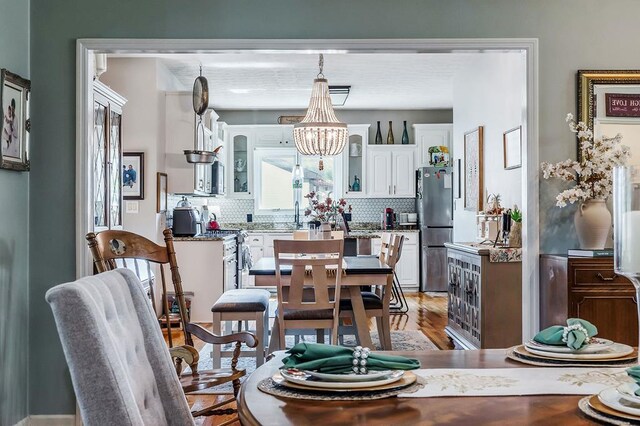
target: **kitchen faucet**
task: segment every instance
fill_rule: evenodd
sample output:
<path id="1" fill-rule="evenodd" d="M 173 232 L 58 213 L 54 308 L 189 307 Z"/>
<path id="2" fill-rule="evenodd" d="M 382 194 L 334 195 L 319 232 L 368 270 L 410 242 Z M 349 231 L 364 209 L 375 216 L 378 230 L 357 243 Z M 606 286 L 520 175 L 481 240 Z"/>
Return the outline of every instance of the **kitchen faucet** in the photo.
<path id="1" fill-rule="evenodd" d="M 302 224 L 300 222 L 300 214 L 299 201 L 296 200 L 295 202 L 294 211 L 294 220 L 296 228 L 296 229 L 300 229 L 302 226 Z"/>

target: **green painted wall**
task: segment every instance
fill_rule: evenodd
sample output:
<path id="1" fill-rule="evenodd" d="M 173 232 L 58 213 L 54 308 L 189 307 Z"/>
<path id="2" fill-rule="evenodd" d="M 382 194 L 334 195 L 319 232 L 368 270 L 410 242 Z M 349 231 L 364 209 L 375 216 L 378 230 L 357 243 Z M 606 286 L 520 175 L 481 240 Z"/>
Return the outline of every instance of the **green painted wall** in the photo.
<path id="1" fill-rule="evenodd" d="M 0 425 L 13 425 L 28 415 L 28 376 L 29 348 L 28 344 L 29 272 L 28 252 L 29 218 L 29 173 L 4 170 L 0 169 L 0 300 L 2 304 L 0 311 Z M 29 1 L 0 0 L 0 68 L 5 68 L 26 78 L 29 78 Z"/>
<path id="2" fill-rule="evenodd" d="M 637 18 L 640 14 L 640 2 L 633 0 L 412 0 L 326 0 L 313 2 L 296 0 L 189 0 L 112 0 L 108 2 L 93 0 L 31 0 L 31 29 L 34 139 L 31 179 L 31 318 L 34 325 L 31 334 L 31 412 L 36 413 L 72 413 L 74 408 L 68 375 L 50 311 L 43 298 L 46 290 L 55 284 L 74 278 L 74 255 L 75 81 L 75 41 L 79 38 L 407 38 L 534 37 L 540 40 L 540 161 L 558 160 L 576 155 L 575 141 L 563 122 L 566 112 L 575 111 L 575 72 L 581 68 L 639 69 L 637 42 L 640 36 Z M 542 251 L 559 251 L 575 245 L 571 221 L 572 209 L 558 210 L 552 204 L 557 189 L 543 181 L 540 212 Z"/>

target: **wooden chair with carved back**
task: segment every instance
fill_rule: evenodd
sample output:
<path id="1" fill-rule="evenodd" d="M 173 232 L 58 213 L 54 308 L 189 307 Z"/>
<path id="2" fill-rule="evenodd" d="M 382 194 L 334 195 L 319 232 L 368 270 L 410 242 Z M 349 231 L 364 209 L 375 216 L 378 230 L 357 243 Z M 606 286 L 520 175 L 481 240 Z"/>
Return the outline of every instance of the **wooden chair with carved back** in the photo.
<path id="1" fill-rule="evenodd" d="M 102 272 L 117 268 L 116 259 L 142 259 L 159 265 L 165 312 L 169 312 L 165 267 L 169 267 L 175 296 L 178 306 L 181 327 L 186 345 L 174 346 L 171 337 L 170 321 L 166 321 L 168 327 L 170 352 L 185 393 L 195 392 L 229 382 L 233 382 L 234 396 L 237 396 L 240 386 L 240 378 L 246 374 L 244 369 L 236 369 L 242 343 L 252 348 L 257 345 L 256 337 L 247 331 L 224 336 L 217 336 L 201 326 L 190 322 L 174 247 L 172 231 L 167 229 L 163 230 L 165 247 L 132 232 L 120 230 L 110 230 L 97 233 L 89 233 L 86 237 L 96 270 Z M 193 335 L 207 344 L 220 345 L 235 343 L 230 369 L 198 371 L 199 355 L 193 344 Z M 214 409 L 231 401 L 227 401 L 207 408 L 213 414 L 228 414 L 227 410 L 217 413 Z M 191 368 L 191 373 L 183 374 L 182 360 Z"/>
<path id="2" fill-rule="evenodd" d="M 343 240 L 274 240 L 275 265 L 278 297 L 278 311 L 271 340 L 278 339 L 272 347 L 285 349 L 285 333 L 287 329 L 302 329 L 331 330 L 331 343 L 337 344 L 337 338 L 339 314 L 340 287 L 343 270 Z M 281 273 L 289 267 L 291 268 L 291 275 Z"/>

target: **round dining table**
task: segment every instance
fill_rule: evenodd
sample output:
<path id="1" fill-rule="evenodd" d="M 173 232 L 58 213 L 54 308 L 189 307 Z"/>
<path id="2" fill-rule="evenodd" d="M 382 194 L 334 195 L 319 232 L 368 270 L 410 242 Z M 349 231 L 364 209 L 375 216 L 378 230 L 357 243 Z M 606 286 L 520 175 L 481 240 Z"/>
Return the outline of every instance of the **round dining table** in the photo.
<path id="1" fill-rule="evenodd" d="M 432 397 L 418 398 L 396 397 L 366 401 L 324 401 L 281 398 L 263 392 L 258 389 L 258 382 L 275 374 L 282 364 L 283 353 L 279 351 L 274 358 L 260 367 L 243 383 L 238 398 L 238 414 L 243 425 L 297 425 L 466 425 L 581 425 L 598 424 L 585 417 L 577 408 L 582 395 L 543 395 L 472 397 Z M 386 352 L 418 359 L 423 368 L 528 368 L 528 366 L 506 358 L 506 350 L 502 349 L 484 350 L 463 350 L 404 352 Z"/>

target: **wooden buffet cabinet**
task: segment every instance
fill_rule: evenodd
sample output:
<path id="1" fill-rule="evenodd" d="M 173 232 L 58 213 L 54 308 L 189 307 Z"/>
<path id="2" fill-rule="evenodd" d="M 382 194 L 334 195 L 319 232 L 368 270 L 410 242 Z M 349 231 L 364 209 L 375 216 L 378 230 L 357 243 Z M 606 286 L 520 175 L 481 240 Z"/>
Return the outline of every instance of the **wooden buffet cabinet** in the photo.
<path id="1" fill-rule="evenodd" d="M 553 325 L 564 324 L 568 318 L 581 318 L 592 322 L 598 329 L 598 336 L 634 346 L 638 346 L 638 316 L 635 289 L 627 279 L 614 273 L 612 257 L 600 258 L 591 258 L 569 257 L 565 255 L 550 255 L 542 254 L 540 261 L 540 329 Z"/>
<path id="2" fill-rule="evenodd" d="M 445 243 L 447 250 L 448 288 L 448 324 L 444 329 L 457 348 L 470 349 L 505 348 L 522 343 L 522 275 L 521 262 L 490 262 L 488 248 L 456 243 Z"/>

